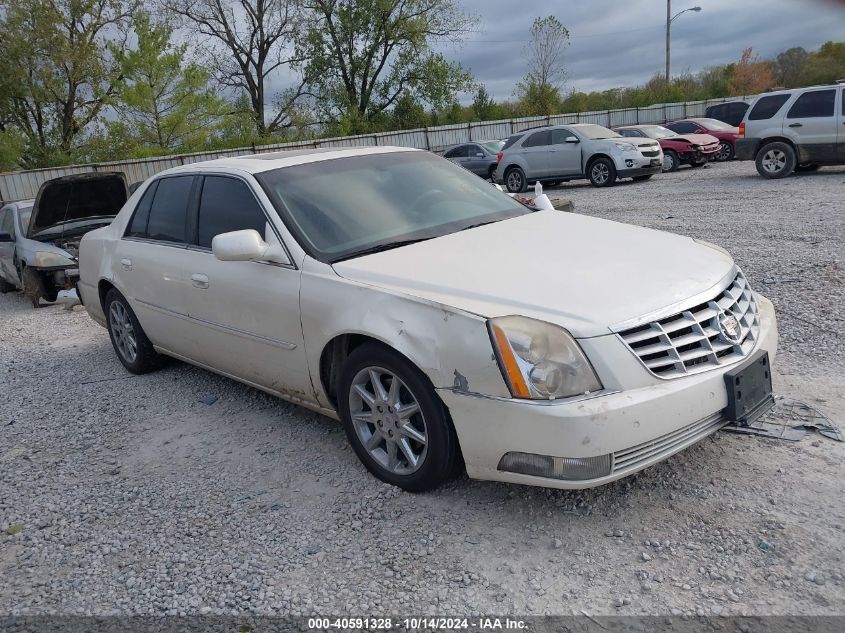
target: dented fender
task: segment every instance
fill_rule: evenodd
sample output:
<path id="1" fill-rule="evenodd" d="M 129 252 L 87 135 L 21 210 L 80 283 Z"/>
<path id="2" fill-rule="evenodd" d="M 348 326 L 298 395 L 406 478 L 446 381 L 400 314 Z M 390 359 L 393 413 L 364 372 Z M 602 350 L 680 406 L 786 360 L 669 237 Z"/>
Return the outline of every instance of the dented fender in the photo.
<path id="1" fill-rule="evenodd" d="M 502 397 L 511 397 L 492 350 L 485 318 L 432 301 L 410 296 L 342 278 L 329 265 L 307 258 L 303 266 L 300 303 L 302 312 L 302 324 L 309 369 L 318 399 L 324 406 L 332 406 L 320 379 L 320 360 L 323 350 L 335 337 L 346 334 L 360 334 L 376 339 L 407 357 L 430 379 L 435 388 Z"/>

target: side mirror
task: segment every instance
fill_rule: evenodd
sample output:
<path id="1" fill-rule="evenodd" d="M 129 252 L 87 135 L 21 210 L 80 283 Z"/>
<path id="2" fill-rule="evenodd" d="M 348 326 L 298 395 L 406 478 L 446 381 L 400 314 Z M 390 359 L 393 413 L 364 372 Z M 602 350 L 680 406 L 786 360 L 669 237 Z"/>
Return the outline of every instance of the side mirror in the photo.
<path id="1" fill-rule="evenodd" d="M 259 261 L 286 264 L 291 264 L 282 246 L 271 245 L 264 241 L 258 232 L 253 229 L 247 229 L 217 235 L 212 240 L 212 251 L 215 257 L 222 261 Z"/>
<path id="2" fill-rule="evenodd" d="M 476 156 L 478 158 L 484 158 L 484 154 L 482 153 L 477 153 Z"/>
<path id="3" fill-rule="evenodd" d="M 9 243 L 14 242 L 14 238 L 12 237 L 10 233 L 6 232 L 0 231 L 0 243 Z"/>
<path id="4" fill-rule="evenodd" d="M 565 138 L 565 142 L 568 143 L 578 143 L 579 139 L 575 136 L 570 136 Z"/>

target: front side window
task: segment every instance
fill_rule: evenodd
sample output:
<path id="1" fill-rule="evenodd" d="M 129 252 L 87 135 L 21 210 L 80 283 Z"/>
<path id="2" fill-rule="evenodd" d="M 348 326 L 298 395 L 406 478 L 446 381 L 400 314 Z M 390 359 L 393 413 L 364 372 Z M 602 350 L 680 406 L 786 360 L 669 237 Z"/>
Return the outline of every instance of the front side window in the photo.
<path id="1" fill-rule="evenodd" d="M 832 89 L 806 92 L 798 98 L 789 110 L 787 119 L 804 118 L 832 117 L 834 114 L 834 107 L 836 90 Z"/>
<path id="2" fill-rule="evenodd" d="M 788 100 L 791 96 L 788 94 L 779 94 L 775 95 L 764 96 L 757 100 L 750 112 L 748 118 L 750 120 L 764 120 L 772 118 Z"/>
<path id="3" fill-rule="evenodd" d="M 214 237 L 222 233 L 248 229 L 254 229 L 265 239 L 267 219 L 260 205 L 246 183 L 239 179 L 221 176 L 206 176 L 203 183 L 198 216 L 197 242 L 199 247 L 210 248 Z"/>
<path id="4" fill-rule="evenodd" d="M 181 243 L 186 243 L 186 219 L 190 196 L 194 180 L 194 176 L 163 177 L 159 182 L 151 205 L 147 227 L 147 238 L 154 240 Z"/>
<path id="5" fill-rule="evenodd" d="M 462 158 L 467 156 L 467 146 L 463 145 L 465 146 L 460 146 L 452 149 L 445 154 L 445 158 Z"/>
<path id="6" fill-rule="evenodd" d="M 568 137 L 573 136 L 572 132 L 567 129 L 560 128 L 552 131 L 552 144 L 556 145 L 561 144 L 565 144 Z"/>
<path id="7" fill-rule="evenodd" d="M 522 147 L 533 147 L 546 146 L 551 144 L 551 133 L 548 129 L 543 131 L 537 132 L 530 135 L 523 143 Z"/>
<path id="8" fill-rule="evenodd" d="M 296 165 L 259 173 L 256 177 L 289 229 L 307 252 L 320 261 L 331 263 L 377 250 L 382 250 L 412 241 L 435 238 L 475 226 L 531 213 L 529 209 L 473 174 L 443 159 L 424 152 L 409 151 L 356 156 Z"/>

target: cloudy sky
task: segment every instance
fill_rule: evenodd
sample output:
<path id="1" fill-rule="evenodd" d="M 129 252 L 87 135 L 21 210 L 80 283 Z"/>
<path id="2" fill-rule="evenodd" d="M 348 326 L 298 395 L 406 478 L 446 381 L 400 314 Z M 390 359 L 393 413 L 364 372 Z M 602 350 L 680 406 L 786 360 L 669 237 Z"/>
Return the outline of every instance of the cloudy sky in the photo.
<path id="1" fill-rule="evenodd" d="M 565 53 L 565 63 L 569 76 L 566 88 L 587 91 L 639 85 L 664 68 L 666 0 L 482 0 L 458 0 L 466 12 L 477 15 L 480 19 L 477 32 L 460 46 L 446 45 L 440 49 L 448 58 L 458 60 L 473 72 L 497 100 L 509 98 L 516 82 L 525 74 L 524 48 L 533 18 L 553 14 L 571 31 L 571 42 Z M 802 46 L 811 50 L 828 40 L 845 40 L 845 2 L 833 0 L 672 0 L 672 14 L 699 4 L 703 11 L 686 13 L 672 23 L 672 72 L 698 71 L 708 66 L 737 60 L 743 49 L 750 46 L 761 56 L 772 56 L 791 46 Z"/>

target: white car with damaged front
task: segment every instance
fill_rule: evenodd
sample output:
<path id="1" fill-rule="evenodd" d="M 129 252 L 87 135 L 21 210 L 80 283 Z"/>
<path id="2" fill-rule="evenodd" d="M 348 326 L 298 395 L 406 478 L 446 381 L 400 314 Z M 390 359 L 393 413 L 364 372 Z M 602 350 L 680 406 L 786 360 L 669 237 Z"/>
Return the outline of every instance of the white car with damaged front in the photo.
<path id="1" fill-rule="evenodd" d="M 425 152 L 392 147 L 279 153 L 224 159 L 175 168 L 143 183 L 110 226 L 85 235 L 80 250 L 80 295 L 91 317 L 108 328 L 119 360 L 133 373 L 155 369 L 169 355 L 241 381 L 341 420 L 356 454 L 373 475 L 409 490 L 432 489 L 465 467 L 471 477 L 563 488 L 583 488 L 610 482 L 663 459 L 716 431 L 738 410 L 735 390 L 726 385 L 726 375 L 758 382 L 775 354 L 777 334 L 773 305 L 752 290 L 728 253 L 717 247 L 680 236 L 568 213 L 532 210 L 447 161 Z M 752 404 L 759 409 L 771 395 L 760 393 Z"/>

